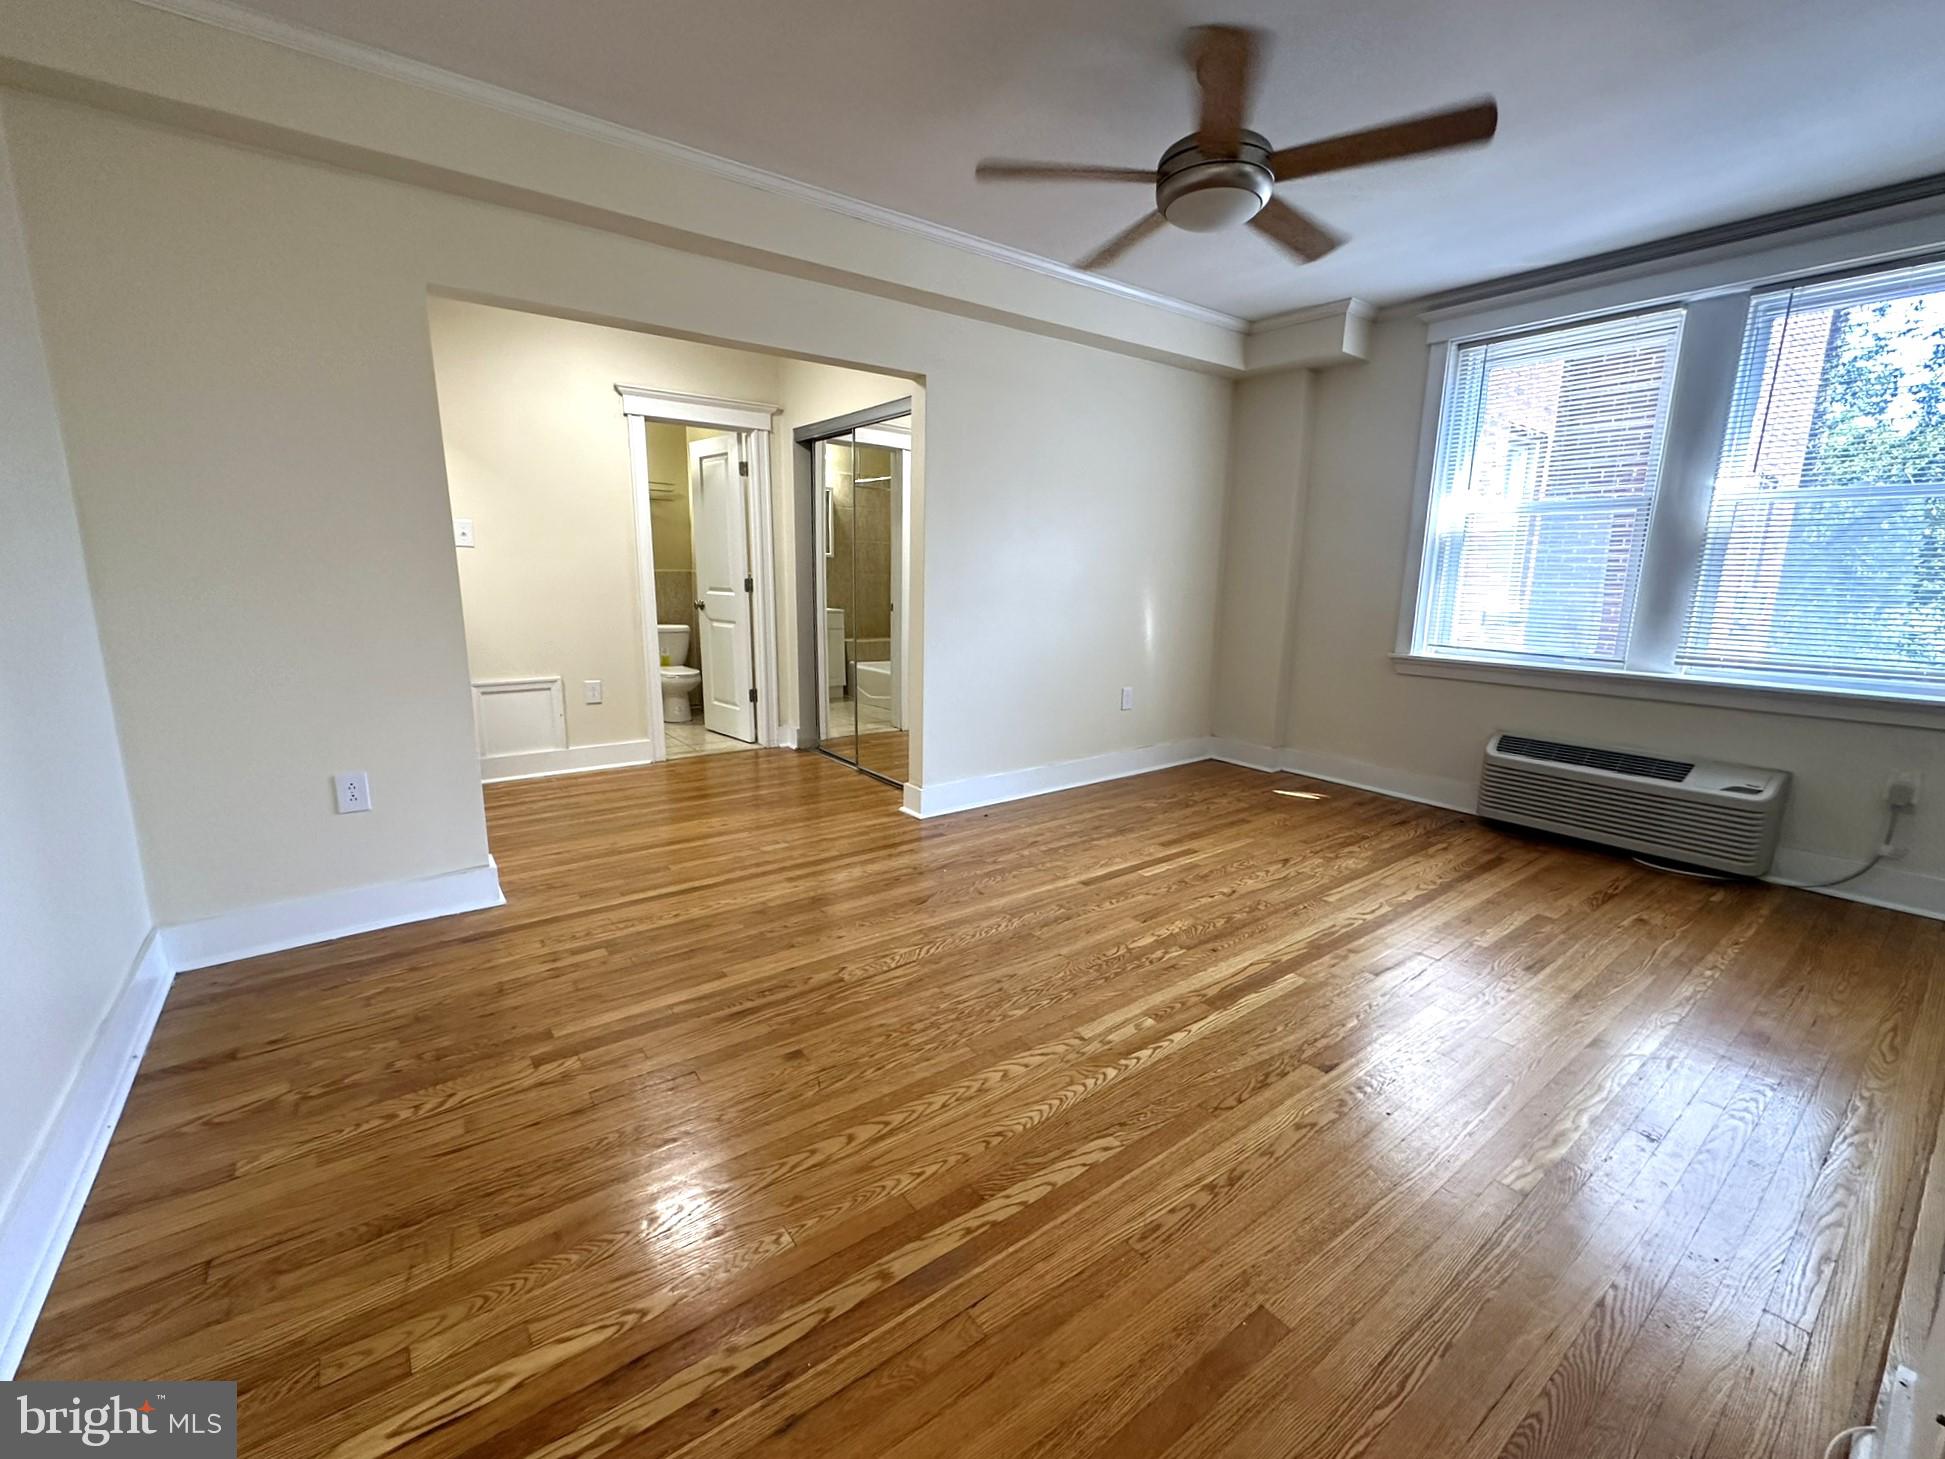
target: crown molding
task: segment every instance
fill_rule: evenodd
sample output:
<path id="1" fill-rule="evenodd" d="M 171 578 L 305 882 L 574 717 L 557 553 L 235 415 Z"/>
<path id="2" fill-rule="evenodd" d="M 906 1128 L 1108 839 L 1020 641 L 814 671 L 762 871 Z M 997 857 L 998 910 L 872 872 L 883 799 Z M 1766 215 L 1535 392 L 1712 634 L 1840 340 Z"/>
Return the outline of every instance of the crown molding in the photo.
<path id="1" fill-rule="evenodd" d="M 1844 229 L 1909 218 L 1938 216 L 1940 200 L 1945 199 L 1945 171 L 1663 237 L 1441 291 L 1385 306 L 1381 318 L 1434 317 L 1474 305 L 1650 270 L 1664 264 L 1689 262 L 1700 256 L 1738 249 L 1741 245 L 1764 246 L 1819 229 Z M 1866 216 L 1877 212 L 1888 215 L 1884 220 Z"/>
<path id="2" fill-rule="evenodd" d="M 724 157 L 378 48 L 254 12 L 227 0 L 135 0 L 148 7 L 387 78 L 442 93 L 610 145 L 646 153 L 740 184 L 862 221 L 1241 334 L 1249 330 L 1247 319 L 1076 268 L 1066 263 Z"/>
<path id="3" fill-rule="evenodd" d="M 1360 298 L 1351 298 L 1315 304 L 1252 320 L 1246 329 L 1249 334 L 1264 334 L 1288 327 L 1308 324 L 1320 319 L 1344 317 L 1362 321 L 1369 321 L 1377 317 L 1379 311 L 1375 306 Z"/>
<path id="4" fill-rule="evenodd" d="M 1353 298 L 1279 314 L 1252 323 L 1245 339 L 1244 375 L 1249 376 L 1299 368 L 1316 369 L 1360 361 L 1368 356 L 1370 328 L 1376 311 L 1367 301 Z"/>

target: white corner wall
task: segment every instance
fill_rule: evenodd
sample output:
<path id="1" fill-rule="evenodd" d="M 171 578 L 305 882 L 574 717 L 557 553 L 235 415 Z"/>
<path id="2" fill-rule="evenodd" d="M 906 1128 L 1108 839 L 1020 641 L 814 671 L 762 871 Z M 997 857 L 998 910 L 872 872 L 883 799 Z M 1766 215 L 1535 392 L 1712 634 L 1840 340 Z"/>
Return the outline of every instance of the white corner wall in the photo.
<path id="1" fill-rule="evenodd" d="M 151 925 L 132 816 L 64 457 L 60 424 L 46 371 L 13 185 L 4 118 L 0 118 L 0 768 L 0 1105 L 0 1320 L 0 1373 L 23 1289 L 23 1241 L 44 1235 L 43 1222 L 23 1233 L 11 1218 L 88 1054 L 135 968 Z"/>
<path id="2" fill-rule="evenodd" d="M 1910 854 L 1850 884 L 1850 894 L 1945 915 L 1945 736 L 1938 731 L 1404 675 L 1391 665 L 1405 565 L 1426 379 L 1427 335 L 1419 321 L 1398 318 L 1375 327 L 1368 364 L 1319 373 L 1315 383 L 1304 530 L 1295 622 L 1295 671 L 1285 708 L 1288 717 L 1287 764 L 1327 776 L 1470 807 L 1484 743 L 1494 730 L 1513 729 L 1559 738 L 1633 744 L 1791 770 L 1796 775 L 1777 870 L 1782 876 L 1820 880 L 1861 864 L 1883 828 L 1883 785 L 1893 770 L 1919 770 L 1926 775 L 1926 801 L 1900 830 Z"/>

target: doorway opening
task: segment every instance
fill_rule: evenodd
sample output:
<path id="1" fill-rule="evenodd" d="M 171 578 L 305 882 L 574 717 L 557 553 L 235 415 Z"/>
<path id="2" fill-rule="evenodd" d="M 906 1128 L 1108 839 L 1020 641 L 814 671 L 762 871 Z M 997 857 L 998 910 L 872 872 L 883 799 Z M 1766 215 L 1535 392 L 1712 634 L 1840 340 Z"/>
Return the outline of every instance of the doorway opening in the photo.
<path id="1" fill-rule="evenodd" d="M 908 395 L 848 415 L 800 427 L 793 435 L 812 506 L 814 545 L 805 606 L 816 629 L 818 750 L 888 783 L 903 785 L 908 778 L 915 675 L 910 672 L 911 499 L 912 400 Z"/>
<path id="2" fill-rule="evenodd" d="M 750 749 L 757 744 L 757 685 L 752 604 L 743 584 L 752 580 L 757 556 L 750 529 L 756 516 L 743 473 L 753 452 L 743 433 L 646 419 L 647 512 L 651 522 L 652 577 L 644 601 L 653 601 L 658 655 L 657 674 L 667 757 Z M 722 500 L 741 486 L 740 501 Z"/>
<path id="3" fill-rule="evenodd" d="M 768 489 L 769 425 L 778 407 L 723 400 L 705 400 L 617 384 L 627 424 L 645 645 L 652 645 L 650 725 L 656 760 L 744 750 L 778 743 L 774 578 Z"/>
<path id="4" fill-rule="evenodd" d="M 491 782 L 816 745 L 821 732 L 817 699 L 803 694 L 806 619 L 799 588 L 812 522 L 798 511 L 789 455 L 795 425 L 914 392 L 911 379 L 435 293 L 426 303 L 482 778 Z"/>

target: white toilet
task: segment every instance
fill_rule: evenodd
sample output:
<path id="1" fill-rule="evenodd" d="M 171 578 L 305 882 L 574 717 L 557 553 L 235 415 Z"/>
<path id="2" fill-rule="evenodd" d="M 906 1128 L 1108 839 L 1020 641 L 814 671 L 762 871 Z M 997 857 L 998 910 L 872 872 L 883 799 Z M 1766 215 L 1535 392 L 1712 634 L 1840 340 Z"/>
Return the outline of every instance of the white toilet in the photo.
<path id="1" fill-rule="evenodd" d="M 691 628 L 685 624 L 657 624 L 661 666 L 659 670 L 664 722 L 685 723 L 693 721 L 690 699 L 692 691 L 702 682 L 701 670 L 685 666 L 691 638 Z"/>

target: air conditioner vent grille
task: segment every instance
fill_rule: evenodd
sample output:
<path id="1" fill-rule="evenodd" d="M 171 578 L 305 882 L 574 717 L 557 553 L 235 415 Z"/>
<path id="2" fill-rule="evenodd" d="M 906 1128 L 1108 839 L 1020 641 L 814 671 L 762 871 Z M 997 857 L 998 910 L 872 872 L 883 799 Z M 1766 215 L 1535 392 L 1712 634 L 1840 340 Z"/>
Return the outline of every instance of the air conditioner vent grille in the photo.
<path id="1" fill-rule="evenodd" d="M 1742 859 L 1758 856 L 1764 841 L 1766 817 L 1759 809 L 1727 809 L 1661 798 L 1644 790 L 1634 792 L 1535 775 L 1509 775 L 1500 767 L 1491 767 L 1483 779 L 1479 802 L 1480 814 L 1497 819 L 1571 827 L 1574 834 L 1632 847 L 1654 847 L 1700 860 L 1701 856 Z"/>
<path id="2" fill-rule="evenodd" d="M 1625 749 L 1574 745 L 1502 732 L 1488 743 L 1476 801 L 1479 815 L 1686 863 L 1750 875 L 1764 874 L 1773 856 L 1790 779 L 1787 772 L 1701 760 L 1683 761 Z"/>
<path id="3" fill-rule="evenodd" d="M 1693 763 L 1604 748 L 1584 746 L 1502 733 L 1498 741 L 1501 752 L 1530 759 L 1603 770 L 1672 782 L 1684 781 L 1694 769 Z"/>

